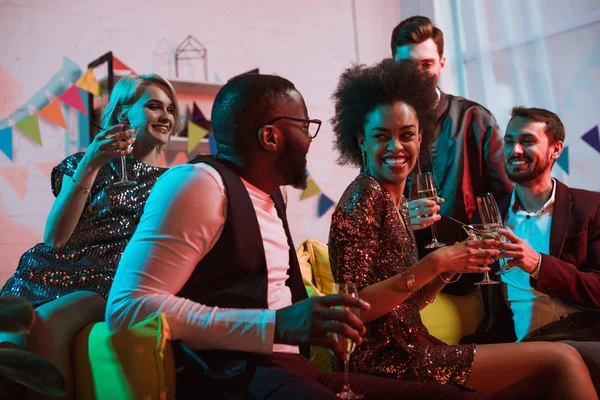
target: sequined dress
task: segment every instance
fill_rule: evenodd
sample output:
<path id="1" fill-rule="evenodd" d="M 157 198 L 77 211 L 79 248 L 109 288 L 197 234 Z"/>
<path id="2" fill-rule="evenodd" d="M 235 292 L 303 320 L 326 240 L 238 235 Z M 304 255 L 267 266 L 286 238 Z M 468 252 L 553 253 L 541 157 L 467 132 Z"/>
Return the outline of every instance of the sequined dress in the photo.
<path id="1" fill-rule="evenodd" d="M 128 156 L 126 165 L 128 177 L 136 181 L 138 185 L 128 186 L 115 186 L 111 184 L 120 178 L 120 159 L 117 158 L 100 168 L 79 221 L 66 244 L 61 248 L 56 248 L 40 243 L 24 253 L 15 272 L 2 289 L 1 295 L 11 294 L 24 297 L 36 306 L 77 290 L 88 290 L 96 292 L 106 298 L 113 280 L 115 271 L 125 247 L 132 235 L 139 220 L 151 188 L 166 168 L 152 167 Z M 77 153 L 68 157 L 53 169 L 51 176 L 52 193 L 58 197 L 64 175 L 72 176 L 84 153 Z"/>
<path id="2" fill-rule="evenodd" d="M 351 183 L 342 196 L 332 217 L 329 240 L 329 251 L 332 270 L 335 280 L 355 282 L 359 288 L 384 280 L 402 272 L 417 262 L 417 251 L 412 230 L 407 230 L 399 219 L 401 214 L 404 221 L 408 222 L 408 201 L 403 197 L 398 212 L 390 195 L 373 177 L 361 174 Z M 465 385 L 470 375 L 475 352 L 475 345 L 447 345 L 430 334 L 422 322 L 419 311 L 423 298 L 419 290 L 385 315 L 367 324 L 367 333 L 362 344 L 351 354 L 351 365 L 352 371 L 413 381 Z"/>

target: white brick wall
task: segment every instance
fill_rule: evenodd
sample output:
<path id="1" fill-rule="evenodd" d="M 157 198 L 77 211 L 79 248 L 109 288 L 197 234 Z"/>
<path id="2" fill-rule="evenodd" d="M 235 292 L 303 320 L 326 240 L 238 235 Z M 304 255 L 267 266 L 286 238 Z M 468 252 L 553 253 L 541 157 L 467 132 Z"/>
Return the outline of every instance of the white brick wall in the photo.
<path id="1" fill-rule="evenodd" d="M 276 73 L 293 81 L 305 97 L 311 116 L 328 122 L 332 112 L 330 96 L 341 72 L 355 60 L 355 50 L 351 0 L 345 0 L 230 0 L 214 1 L 174 0 L 170 2 L 153 0 L 137 1 L 13 0 L 0 5 L 0 121 L 13 113 L 41 88 L 63 66 L 63 57 L 68 57 L 84 70 L 88 62 L 110 50 L 138 73 L 161 72 L 168 78 L 173 69 L 160 53 L 166 48 L 173 48 L 191 33 L 208 48 L 209 79 L 214 79 L 216 74 L 224 81 L 234 75 L 258 67 L 265 73 Z M 40 123 L 43 147 L 39 147 L 19 132 L 14 132 L 14 161 L 0 154 L 0 286 L 12 274 L 22 253 L 41 240 L 46 217 L 53 201 L 48 174 L 43 174 L 35 164 L 57 161 L 76 151 L 78 146 L 75 111 L 68 114 L 69 133 L 44 121 Z M 372 63 L 389 56 L 389 37 L 401 13 L 396 0 L 356 1 L 360 62 Z M 325 123 L 309 154 L 309 171 L 325 193 L 335 201 L 357 172 L 336 166 L 329 124 Z M 330 213 L 320 218 L 315 217 L 317 197 L 299 201 L 300 192 L 290 190 L 289 214 L 292 233 L 296 244 L 309 237 L 327 241 Z M 22 174 L 24 198 L 20 198 L 2 174 Z M 184 71 L 182 78 L 191 78 L 189 71 Z"/>

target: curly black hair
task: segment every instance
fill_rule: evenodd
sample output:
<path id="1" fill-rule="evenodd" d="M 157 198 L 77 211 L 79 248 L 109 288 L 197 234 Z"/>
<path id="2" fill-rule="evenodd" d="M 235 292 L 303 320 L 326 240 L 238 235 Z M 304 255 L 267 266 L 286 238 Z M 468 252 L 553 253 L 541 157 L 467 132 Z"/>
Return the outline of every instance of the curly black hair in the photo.
<path id="1" fill-rule="evenodd" d="M 436 123 L 435 110 L 437 99 L 435 77 L 420 70 L 415 62 L 411 60 L 405 60 L 398 62 L 391 59 L 387 59 L 373 66 L 357 65 L 346 70 L 341 76 L 336 89 L 332 97 L 335 105 L 335 114 L 331 121 L 335 137 L 334 145 L 339 154 L 338 164 L 350 164 L 358 167 L 362 167 L 362 157 L 360 148 L 358 144 L 358 138 L 364 136 L 364 127 L 367 115 L 380 105 L 401 102 L 408 104 L 416 111 L 419 124 L 424 136 L 430 135 Z"/>

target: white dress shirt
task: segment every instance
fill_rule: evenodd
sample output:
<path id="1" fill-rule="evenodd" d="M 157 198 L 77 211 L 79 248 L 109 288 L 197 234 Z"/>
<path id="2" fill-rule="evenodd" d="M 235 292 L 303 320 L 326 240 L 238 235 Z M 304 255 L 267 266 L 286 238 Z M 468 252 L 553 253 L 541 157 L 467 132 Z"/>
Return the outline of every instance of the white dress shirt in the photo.
<path id="1" fill-rule="evenodd" d="M 567 305 L 558 299 L 549 296 L 534 289 L 530 283 L 530 275 L 521 269 L 516 267 L 500 275 L 502 281 L 505 285 L 504 291 L 505 299 L 509 304 L 512 311 L 517 341 L 521 341 L 527 334 L 543 326 L 556 321 L 568 314 L 579 311 L 575 308 Z M 525 241 L 538 253 L 549 254 L 550 237 L 556 188 L 556 182 L 552 179 L 553 187 L 551 197 L 541 208 L 534 212 L 528 212 L 520 208 L 520 203 L 515 195 L 517 191 L 513 190 L 510 207 L 507 214 L 506 223 L 507 228 L 513 231 L 517 236 Z"/>
<path id="2" fill-rule="evenodd" d="M 107 303 L 106 318 L 109 328 L 113 330 L 124 329 L 159 312 L 166 314 L 173 340 L 181 340 L 195 350 L 217 349 L 267 353 L 275 352 L 297 353 L 299 347 L 274 344 L 275 311 L 292 304 L 290 289 L 285 285 L 289 263 L 289 247 L 282 222 L 269 195 L 244 181 L 256 213 L 263 242 L 268 273 L 267 301 L 269 309 L 231 309 L 207 306 L 176 295 L 188 280 L 199 262 L 213 247 L 221 235 L 227 214 L 227 197 L 223 180 L 217 171 L 206 164 L 185 164 L 169 169 L 155 184 L 148 199 L 140 222 L 121 259 Z"/>

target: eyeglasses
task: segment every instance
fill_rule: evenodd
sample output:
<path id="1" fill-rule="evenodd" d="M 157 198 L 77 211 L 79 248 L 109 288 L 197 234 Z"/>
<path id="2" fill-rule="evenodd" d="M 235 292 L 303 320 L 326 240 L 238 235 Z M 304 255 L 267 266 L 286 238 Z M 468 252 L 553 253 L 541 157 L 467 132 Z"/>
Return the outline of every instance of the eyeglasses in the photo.
<path id="1" fill-rule="evenodd" d="M 314 139 L 317 135 L 321 127 L 322 121 L 318 119 L 306 119 L 290 117 L 282 116 L 274 119 L 267 123 L 266 125 L 271 125 L 280 120 L 284 119 L 303 123 L 304 128 L 306 133 L 310 140 Z"/>

